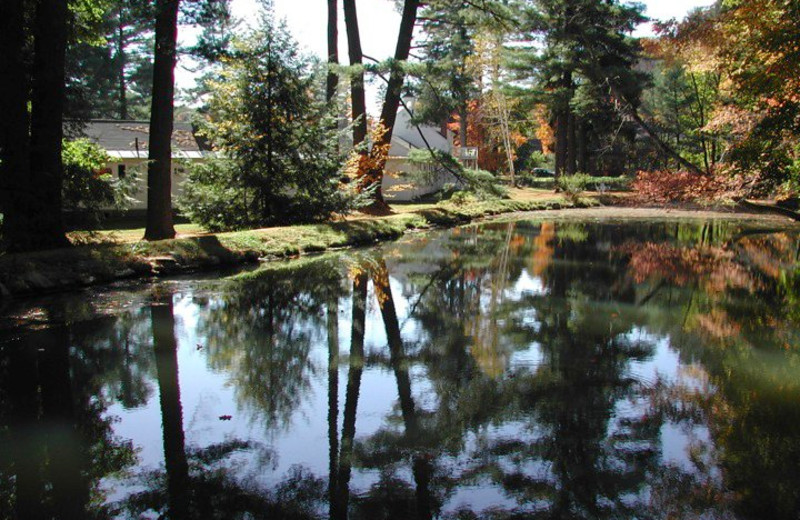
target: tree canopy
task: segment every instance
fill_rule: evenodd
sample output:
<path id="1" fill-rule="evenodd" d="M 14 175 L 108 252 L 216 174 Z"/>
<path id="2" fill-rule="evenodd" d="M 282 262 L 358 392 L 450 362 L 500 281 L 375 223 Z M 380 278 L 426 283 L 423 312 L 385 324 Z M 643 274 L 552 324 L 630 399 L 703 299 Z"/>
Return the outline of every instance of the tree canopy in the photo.
<path id="1" fill-rule="evenodd" d="M 191 173 L 181 207 L 185 213 L 213 229 L 255 227 L 281 223 L 319 220 L 350 208 L 354 199 L 346 190 L 340 188 L 340 169 L 345 157 L 338 150 L 339 132 L 336 127 L 337 107 L 327 104 L 323 83 L 325 72 L 315 61 L 301 54 L 287 30 L 266 14 L 259 29 L 233 42 L 233 49 L 222 65 L 218 78 L 210 81 L 206 121 L 202 131 L 223 158 L 195 168 Z"/>

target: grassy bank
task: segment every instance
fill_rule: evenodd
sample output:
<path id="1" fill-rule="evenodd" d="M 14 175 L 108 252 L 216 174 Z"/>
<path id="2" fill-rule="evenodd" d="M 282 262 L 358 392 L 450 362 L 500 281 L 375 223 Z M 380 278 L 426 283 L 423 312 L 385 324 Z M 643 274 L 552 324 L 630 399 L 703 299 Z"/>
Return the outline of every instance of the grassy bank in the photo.
<path id="1" fill-rule="evenodd" d="M 127 278 L 160 276 L 215 268 L 346 247 L 362 246 L 398 238 L 408 231 L 454 226 L 487 216 L 513 212 L 590 206 L 595 203 L 588 199 L 575 204 L 559 196 L 531 193 L 516 196 L 509 200 L 475 201 L 459 205 L 445 204 L 398 207 L 394 215 L 379 217 L 356 216 L 337 222 L 269 228 L 236 232 L 209 234 L 192 225 L 179 230 L 179 238 L 147 243 L 133 237 L 142 237 L 140 230 L 100 233 L 93 235 L 77 234 L 72 237 L 81 244 L 67 249 L 0 256 L 0 292 L 4 296 L 30 295 L 106 283 Z"/>

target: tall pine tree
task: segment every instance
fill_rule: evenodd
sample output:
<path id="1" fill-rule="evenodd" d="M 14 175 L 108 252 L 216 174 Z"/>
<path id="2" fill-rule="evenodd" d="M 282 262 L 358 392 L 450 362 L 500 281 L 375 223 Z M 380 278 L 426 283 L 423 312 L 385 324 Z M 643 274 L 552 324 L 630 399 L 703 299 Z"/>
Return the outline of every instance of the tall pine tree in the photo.
<path id="1" fill-rule="evenodd" d="M 606 147 L 618 137 L 609 123 L 616 117 L 618 128 L 624 125 L 622 111 L 614 112 L 613 107 L 623 104 L 630 109 L 636 109 L 646 76 L 633 68 L 639 57 L 639 43 L 629 35 L 643 19 L 640 5 L 627 5 L 614 0 L 599 2 L 588 0 L 534 0 L 525 4 L 528 33 L 532 44 L 526 49 L 519 49 L 515 60 L 518 76 L 534 80 L 533 92 L 549 107 L 554 136 L 556 175 L 572 174 L 579 170 L 593 170 L 592 162 L 598 157 L 591 152 Z"/>
<path id="2" fill-rule="evenodd" d="M 159 240 L 175 237 L 171 199 L 171 140 L 173 127 L 174 101 L 174 71 L 177 59 L 177 29 L 179 0 L 157 0 L 156 8 L 155 51 L 152 101 L 151 105 L 147 184 L 147 219 L 144 239 L 149 240 Z"/>

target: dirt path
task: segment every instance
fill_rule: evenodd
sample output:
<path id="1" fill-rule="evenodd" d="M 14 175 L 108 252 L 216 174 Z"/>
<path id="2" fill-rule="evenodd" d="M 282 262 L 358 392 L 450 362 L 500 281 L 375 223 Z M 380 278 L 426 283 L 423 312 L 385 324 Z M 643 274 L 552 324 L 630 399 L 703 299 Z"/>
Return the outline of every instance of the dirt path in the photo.
<path id="1" fill-rule="evenodd" d="M 787 217 L 775 214 L 755 213 L 727 210 L 697 209 L 663 208 L 642 208 L 611 206 L 589 208 L 556 210 L 547 210 L 524 213 L 536 218 L 559 217 L 593 218 L 602 219 L 635 219 L 658 218 L 700 219 L 754 220 L 787 224 L 800 225 Z M 521 214 L 503 214 L 501 218 L 517 217 Z"/>

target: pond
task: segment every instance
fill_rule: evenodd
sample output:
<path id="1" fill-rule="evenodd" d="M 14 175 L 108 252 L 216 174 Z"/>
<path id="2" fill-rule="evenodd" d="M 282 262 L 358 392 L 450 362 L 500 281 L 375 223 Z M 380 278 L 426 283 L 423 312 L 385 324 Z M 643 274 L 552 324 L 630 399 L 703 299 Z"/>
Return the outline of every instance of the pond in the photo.
<path id="1" fill-rule="evenodd" d="M 800 505 L 800 284 L 798 231 L 733 220 L 611 221 L 538 220 L 498 222 L 412 236 L 380 248 L 297 260 L 242 273 L 129 285 L 13 303 L 4 310 L 0 343 L 0 516 L 4 518 L 333 518 L 337 519 L 686 518 L 796 518 Z"/>

